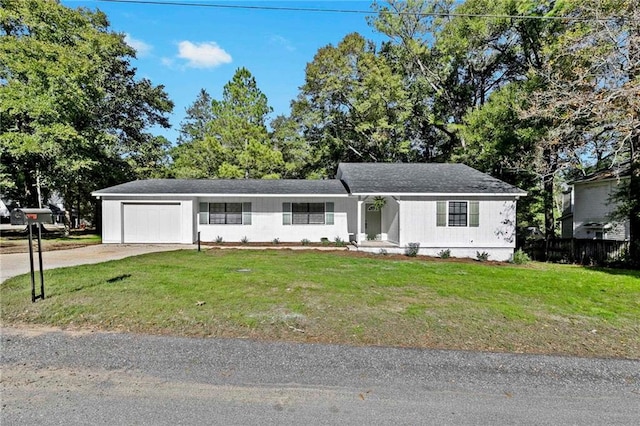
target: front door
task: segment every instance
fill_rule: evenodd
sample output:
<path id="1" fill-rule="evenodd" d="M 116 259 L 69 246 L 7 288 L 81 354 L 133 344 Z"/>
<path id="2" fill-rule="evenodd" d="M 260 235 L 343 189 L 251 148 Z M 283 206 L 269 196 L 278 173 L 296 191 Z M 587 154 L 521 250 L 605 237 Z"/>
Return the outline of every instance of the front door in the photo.
<path id="1" fill-rule="evenodd" d="M 365 233 L 368 240 L 373 240 L 378 239 L 381 232 L 381 211 L 376 209 L 373 204 L 366 204 L 365 225 Z"/>

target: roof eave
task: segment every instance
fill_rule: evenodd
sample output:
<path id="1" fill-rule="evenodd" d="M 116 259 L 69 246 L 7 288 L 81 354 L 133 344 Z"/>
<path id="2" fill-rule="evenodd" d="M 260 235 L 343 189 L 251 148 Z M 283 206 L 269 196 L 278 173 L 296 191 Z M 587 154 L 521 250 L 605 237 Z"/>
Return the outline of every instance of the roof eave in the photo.
<path id="1" fill-rule="evenodd" d="M 332 193 L 311 194 L 307 193 L 290 193 L 273 194 L 251 193 L 106 193 L 97 191 L 90 194 L 93 196 L 98 198 L 103 197 L 191 197 L 189 198 L 198 197 L 267 197 L 271 198 L 278 197 L 347 197 L 350 195 L 345 193 L 336 194 Z"/>
<path id="2" fill-rule="evenodd" d="M 630 175 L 624 175 L 620 176 L 616 176 L 608 177 L 603 178 L 597 177 L 588 178 L 569 182 L 570 185 L 581 184 L 600 182 L 617 181 L 621 180 L 630 179 Z"/>
<path id="3" fill-rule="evenodd" d="M 441 193 L 431 192 L 418 192 L 414 193 L 398 192 L 354 192 L 350 195 L 359 196 L 481 196 L 485 197 L 500 196 L 523 197 L 529 194 L 526 192 L 502 193 L 487 193 L 473 192 L 463 193 L 445 192 Z"/>

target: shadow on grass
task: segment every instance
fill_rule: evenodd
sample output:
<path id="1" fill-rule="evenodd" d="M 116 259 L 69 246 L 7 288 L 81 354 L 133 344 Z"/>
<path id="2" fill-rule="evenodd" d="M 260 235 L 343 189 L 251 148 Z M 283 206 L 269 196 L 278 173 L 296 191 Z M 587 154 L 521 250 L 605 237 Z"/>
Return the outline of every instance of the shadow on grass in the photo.
<path id="1" fill-rule="evenodd" d="M 584 266 L 585 269 L 606 273 L 612 275 L 622 275 L 636 278 L 640 279 L 640 270 L 626 269 L 609 268 L 605 267 L 591 266 Z"/>
<path id="2" fill-rule="evenodd" d="M 130 275 L 132 274 L 123 274 L 106 280 L 107 283 L 112 283 L 124 280 L 132 276 Z"/>
<path id="3" fill-rule="evenodd" d="M 121 274 L 123 275 L 116 276 L 106 280 L 107 281 L 94 282 L 96 283 L 81 286 L 70 290 L 69 292 L 71 293 L 80 291 L 89 288 L 97 286 L 106 282 L 110 284 L 122 281 L 132 276 L 130 275 L 132 274 Z"/>

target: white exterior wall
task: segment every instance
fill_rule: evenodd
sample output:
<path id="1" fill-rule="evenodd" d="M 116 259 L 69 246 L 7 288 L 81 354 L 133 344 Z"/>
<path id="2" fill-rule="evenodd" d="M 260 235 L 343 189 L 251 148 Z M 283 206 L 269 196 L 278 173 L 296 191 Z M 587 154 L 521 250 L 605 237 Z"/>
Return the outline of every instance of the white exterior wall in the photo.
<path id="1" fill-rule="evenodd" d="M 131 197 L 112 199 L 103 196 L 102 203 L 102 243 L 123 243 L 123 204 L 130 203 L 146 203 L 150 204 L 159 203 L 179 203 L 181 211 L 181 223 L 176 223 L 175 226 L 180 227 L 180 243 L 187 244 L 192 244 L 196 239 L 194 220 L 194 198 L 186 198 L 158 197 L 151 199 L 148 197 Z"/>
<path id="2" fill-rule="evenodd" d="M 202 242 L 214 242 L 219 236 L 226 242 L 239 242 L 245 237 L 251 242 L 270 242 L 277 238 L 282 242 L 299 242 L 303 239 L 318 243 L 324 237 L 333 242 L 337 236 L 346 242 L 357 233 L 357 210 L 359 201 L 357 197 L 286 197 L 282 196 L 264 197 L 142 197 L 110 198 L 106 196 L 102 199 L 103 221 L 103 243 L 123 243 L 123 203 L 180 203 L 182 223 L 175 224 L 181 228 L 181 242 L 187 244 L 195 243 L 198 231 Z M 420 254 L 437 256 L 440 251 L 449 249 L 454 257 L 475 257 L 477 252 L 488 251 L 490 260 L 510 260 L 515 246 L 515 219 L 516 201 L 509 197 L 387 197 L 387 203 L 382 211 L 382 230 L 387 240 L 398 245 L 397 251 L 402 253 L 409 242 L 420 242 Z M 282 225 L 282 202 L 334 202 L 334 225 Z M 198 210 L 200 202 L 251 202 L 251 225 L 219 225 L 199 224 Z M 436 201 L 479 201 L 479 227 L 436 227 Z M 360 226 L 364 227 L 364 210 Z M 365 208 L 365 202 L 361 200 L 361 208 Z"/>
<path id="3" fill-rule="evenodd" d="M 595 222 L 604 223 L 611 223 L 607 217 L 617 206 L 609 203 L 610 194 L 614 193 L 619 185 L 617 180 L 612 179 L 608 180 L 579 183 L 574 184 L 574 209 L 573 232 L 574 238 L 585 239 L 591 239 L 595 238 L 595 231 L 584 226 L 585 223 Z M 629 224 L 628 220 L 623 223 L 615 224 L 613 228 L 604 232 L 603 239 L 624 240 L 628 240 L 630 235 Z"/>
<path id="4" fill-rule="evenodd" d="M 399 243 L 399 222 L 400 218 L 398 201 L 391 197 L 386 197 L 387 202 L 381 212 L 382 231 L 386 233 L 386 240 L 393 243 Z"/>
<path id="5" fill-rule="evenodd" d="M 437 256 L 440 251 L 450 249 L 452 257 L 476 257 L 476 252 L 488 252 L 490 260 L 510 260 L 515 246 L 516 201 L 509 197 L 455 197 L 404 197 L 399 200 L 399 243 L 400 247 L 406 247 L 409 242 L 420 242 L 420 254 Z M 437 201 L 479 201 L 479 227 L 462 227 L 436 226 L 436 210 Z"/>
<path id="6" fill-rule="evenodd" d="M 226 202 L 251 203 L 251 225 L 198 224 L 197 210 L 194 214 L 194 220 L 198 225 L 201 242 L 213 242 L 220 236 L 224 242 L 239 242 L 245 237 L 251 242 L 270 242 L 277 238 L 282 242 L 299 242 L 303 239 L 307 239 L 311 242 L 320 242 L 321 238 L 327 238 L 333 242 L 337 236 L 347 243 L 349 239 L 349 222 L 348 213 L 355 212 L 354 206 L 355 202 L 345 197 L 204 197 L 198 199 L 198 203 Z M 334 225 L 315 224 L 311 225 L 283 225 L 283 216 L 282 205 L 285 202 L 297 203 L 334 202 Z"/>
<path id="7" fill-rule="evenodd" d="M 357 221 L 358 219 L 356 214 L 358 206 L 358 202 L 357 197 L 350 197 L 342 200 L 345 204 L 345 210 L 347 213 L 347 224 L 349 236 L 349 241 L 355 241 L 356 235 L 358 231 L 357 228 L 358 226 Z"/>

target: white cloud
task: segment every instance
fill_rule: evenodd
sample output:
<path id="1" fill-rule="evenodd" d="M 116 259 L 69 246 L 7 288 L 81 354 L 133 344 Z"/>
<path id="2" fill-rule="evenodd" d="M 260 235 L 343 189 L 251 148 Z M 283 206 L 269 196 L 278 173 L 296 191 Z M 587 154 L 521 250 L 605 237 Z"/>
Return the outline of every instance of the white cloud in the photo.
<path id="1" fill-rule="evenodd" d="M 188 61 L 186 66 L 196 68 L 212 68 L 232 61 L 231 56 L 215 42 L 211 42 L 193 43 L 189 41 L 183 41 L 178 44 L 179 52 L 178 57 Z"/>
<path id="2" fill-rule="evenodd" d="M 270 43 L 273 45 L 279 46 L 284 48 L 285 50 L 290 51 L 295 51 L 295 48 L 291 42 L 286 38 L 279 35 L 272 35 L 270 38 Z"/>
<path id="3" fill-rule="evenodd" d="M 150 53 L 153 47 L 141 40 L 135 39 L 129 34 L 125 34 L 124 41 L 130 46 L 135 49 L 139 57 L 143 57 Z"/>

